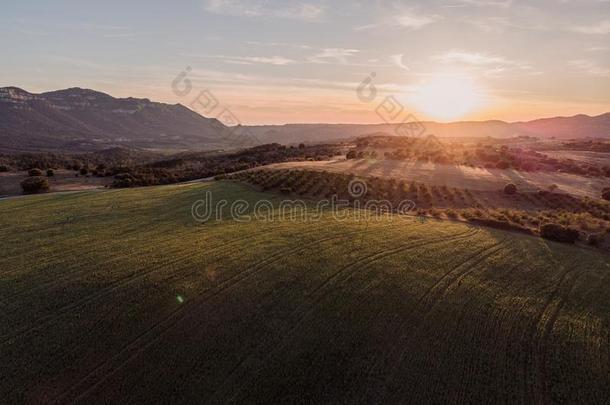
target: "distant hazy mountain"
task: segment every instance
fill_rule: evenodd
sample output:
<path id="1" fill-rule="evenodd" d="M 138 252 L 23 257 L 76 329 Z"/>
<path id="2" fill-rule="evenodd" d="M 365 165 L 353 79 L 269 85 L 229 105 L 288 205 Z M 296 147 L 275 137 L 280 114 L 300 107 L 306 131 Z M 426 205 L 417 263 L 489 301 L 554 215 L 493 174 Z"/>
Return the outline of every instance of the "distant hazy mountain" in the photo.
<path id="1" fill-rule="evenodd" d="M 15 87 L 0 88 L 0 149 L 18 151 L 45 150 L 94 150 L 117 146 L 164 149 L 207 148 L 223 146 L 221 133 L 225 127 L 218 120 L 206 118 L 179 104 L 174 105 L 152 102 L 147 99 L 137 99 L 133 98 L 119 99 L 103 93 L 85 89 L 75 88 L 38 94 L 33 94 Z"/>
<path id="2" fill-rule="evenodd" d="M 583 115 L 542 119 L 527 122 L 509 123 L 497 120 L 489 121 L 480 121 L 441 123 L 427 121 L 419 123 L 406 131 L 421 135 L 434 135 L 438 137 L 500 137 L 533 136 L 543 138 L 581 138 L 585 137 L 610 138 L 610 112 L 602 115 L 594 117 Z M 247 128 L 261 141 L 266 142 L 293 143 L 300 142 L 320 142 L 345 139 L 376 133 L 384 133 L 389 135 L 404 134 L 405 129 L 393 124 L 360 125 L 340 124 L 290 124 L 278 126 L 252 126 Z"/>
<path id="3" fill-rule="evenodd" d="M 15 87 L 0 88 L 0 151 L 31 151 L 44 150 L 87 151 L 104 149 L 118 146 L 165 150 L 233 148 L 254 143 L 267 143 L 332 142 L 375 133 L 385 133 L 390 135 L 405 134 L 405 128 L 392 124 L 359 125 L 349 124 L 296 124 L 264 126 L 245 126 L 229 129 L 214 118 L 206 118 L 179 104 L 172 105 L 131 98 L 119 99 L 97 91 L 75 88 L 38 94 L 33 94 Z M 527 136 L 567 138 L 598 137 L 610 137 L 610 113 L 594 117 L 583 115 L 542 119 L 526 122 L 509 123 L 500 121 L 462 122 L 448 123 L 422 122 L 406 130 L 406 134 L 433 135 L 440 137 L 504 137 Z"/>

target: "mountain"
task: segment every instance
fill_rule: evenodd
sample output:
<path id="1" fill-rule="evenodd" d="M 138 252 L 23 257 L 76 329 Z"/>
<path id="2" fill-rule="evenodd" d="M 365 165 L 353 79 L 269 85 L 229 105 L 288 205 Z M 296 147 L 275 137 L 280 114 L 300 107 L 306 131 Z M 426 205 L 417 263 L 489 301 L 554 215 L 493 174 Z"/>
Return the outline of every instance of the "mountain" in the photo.
<path id="1" fill-rule="evenodd" d="M 107 94 L 87 89 L 74 88 L 38 94 L 33 94 L 15 87 L 0 88 L 0 150 L 15 151 L 50 150 L 96 150 L 119 146 L 155 149 L 178 149 L 222 147 L 224 143 L 221 134 L 227 128 L 217 120 L 206 118 L 179 104 L 173 105 L 154 102 L 147 99 L 125 98 L 115 98 Z"/>
<path id="2" fill-rule="evenodd" d="M 513 126 L 524 130 L 535 136 L 547 137 L 552 136 L 559 138 L 573 138 L 596 137 L 610 137 L 610 113 L 606 113 L 601 115 L 593 117 L 581 114 L 571 117 L 562 117 L 539 119 L 527 122 L 514 123 Z"/>
<path id="3" fill-rule="evenodd" d="M 420 122 L 413 126 L 413 133 L 420 135 L 434 135 L 438 137 L 488 137 L 505 138 L 523 136 L 530 136 L 542 138 L 610 138 L 610 112 L 602 115 L 593 117 L 582 115 L 541 119 L 527 122 L 510 123 L 498 120 L 484 121 L 470 121 L 446 123 L 441 123 L 429 121 Z M 345 124 L 288 124 L 272 126 L 251 126 L 246 128 L 262 142 L 294 143 L 299 142 L 323 142 L 340 140 L 377 133 L 383 133 L 389 135 L 402 134 L 399 124 L 377 124 L 367 125 Z"/>
<path id="4" fill-rule="evenodd" d="M 283 144 L 336 142 L 376 133 L 411 135 L 434 135 L 438 137 L 501 137 L 531 136 L 543 138 L 610 138 L 610 113 L 594 117 L 582 115 L 541 119 L 527 122 L 481 121 L 442 123 L 428 121 L 400 127 L 396 124 L 297 124 L 225 127 L 218 119 L 204 117 L 180 104 L 172 105 L 134 98 L 118 98 L 92 90 L 77 88 L 34 94 L 15 87 L 0 88 L 0 151 L 92 151 L 117 147 L 126 147 L 159 150 L 204 150 L 234 148 L 256 144 L 277 142 Z"/>

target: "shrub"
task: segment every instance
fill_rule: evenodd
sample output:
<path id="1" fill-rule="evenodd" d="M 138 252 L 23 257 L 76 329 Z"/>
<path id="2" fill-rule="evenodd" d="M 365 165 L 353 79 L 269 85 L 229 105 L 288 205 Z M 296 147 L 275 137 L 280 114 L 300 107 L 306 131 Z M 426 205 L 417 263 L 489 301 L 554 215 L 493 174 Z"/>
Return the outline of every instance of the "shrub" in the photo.
<path id="1" fill-rule="evenodd" d="M 357 158 L 357 152 L 353 150 L 351 150 L 347 153 L 346 158 L 347 159 L 353 159 Z"/>
<path id="2" fill-rule="evenodd" d="M 215 180 L 217 181 L 226 179 L 228 177 L 224 174 L 219 174 L 214 177 L 214 181 Z"/>
<path id="3" fill-rule="evenodd" d="M 281 187 L 280 190 L 281 193 L 285 194 L 289 194 L 293 191 L 292 190 L 290 187 Z"/>
<path id="4" fill-rule="evenodd" d="M 46 174 L 47 177 L 53 177 L 54 175 L 54 170 L 52 169 L 47 169 Z"/>
<path id="5" fill-rule="evenodd" d="M 448 218 L 454 219 L 458 217 L 458 215 L 456 211 L 452 209 L 447 209 L 445 212 Z"/>
<path id="6" fill-rule="evenodd" d="M 88 169 L 86 168 L 81 168 L 80 170 L 80 174 L 83 175 L 87 175 L 88 173 Z"/>
<path id="7" fill-rule="evenodd" d="M 602 191 L 602 198 L 605 200 L 610 201 L 610 188 L 604 188 Z"/>
<path id="8" fill-rule="evenodd" d="M 507 162 L 505 161 L 501 161 L 496 164 L 496 168 L 501 169 L 508 169 L 510 166 L 511 165 Z"/>
<path id="9" fill-rule="evenodd" d="M 9 172 L 10 170 L 10 168 L 6 165 L 0 165 L 0 172 Z"/>
<path id="10" fill-rule="evenodd" d="M 594 246 L 598 246 L 601 242 L 603 239 L 603 235 L 599 234 L 589 234 L 587 238 L 587 243 L 590 245 Z"/>
<path id="11" fill-rule="evenodd" d="M 37 176 L 27 178 L 21 182 L 21 186 L 24 194 L 32 194 L 41 193 L 49 191 L 49 185 L 47 179 L 43 177 Z"/>
<path id="12" fill-rule="evenodd" d="M 32 169 L 28 170 L 28 176 L 33 177 L 42 176 L 43 174 L 41 170 L 37 168 L 30 168 Z"/>
<path id="13" fill-rule="evenodd" d="M 514 184 L 510 183 L 504 187 L 504 193 L 508 195 L 512 195 L 516 193 L 517 192 L 517 188 Z"/>
<path id="14" fill-rule="evenodd" d="M 558 224 L 551 223 L 540 226 L 540 235 L 544 238 L 560 242 L 569 243 L 574 243 L 578 238 L 579 234 L 577 230 L 569 228 L 563 226 Z"/>
<path id="15" fill-rule="evenodd" d="M 520 232 L 528 234 L 532 234 L 531 230 L 523 226 L 516 224 L 512 224 L 506 220 L 502 220 L 487 218 L 470 218 L 469 222 L 476 225 L 480 225 L 498 229 Z"/>

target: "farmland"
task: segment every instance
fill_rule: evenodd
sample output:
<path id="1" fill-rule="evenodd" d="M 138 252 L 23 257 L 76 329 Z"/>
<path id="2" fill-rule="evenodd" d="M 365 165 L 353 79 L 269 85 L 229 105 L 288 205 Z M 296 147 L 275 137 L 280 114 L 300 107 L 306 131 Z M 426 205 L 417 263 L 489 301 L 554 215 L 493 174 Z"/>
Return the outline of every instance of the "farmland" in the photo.
<path id="1" fill-rule="evenodd" d="M 200 223 L 191 218 L 191 205 L 210 191 L 216 200 L 255 202 L 265 198 L 277 204 L 280 195 L 261 192 L 242 184 L 224 181 L 158 187 L 42 195 L 1 201 L 0 313 L 1 397 L 6 403 L 267 403 L 290 402 L 362 403 L 448 402 L 527 403 L 573 402 L 605 403 L 610 394 L 610 259 L 600 251 L 556 243 L 534 237 L 452 222 L 393 215 L 374 220 L 336 219 L 327 211 L 316 221 L 275 220 L 242 222 L 231 219 L 224 210 L 223 220 Z"/>
<path id="2" fill-rule="evenodd" d="M 560 173 L 538 172 L 532 173 L 510 170 L 481 168 L 434 163 L 430 162 L 426 163 L 409 161 L 357 159 L 349 160 L 341 160 L 290 162 L 270 165 L 271 168 L 317 170 L 338 173 L 352 173 L 359 176 L 391 178 L 410 181 L 415 180 L 432 185 L 491 191 L 501 189 L 508 181 L 515 184 L 523 191 L 535 191 L 541 189 L 547 189 L 549 185 L 554 184 L 563 192 L 579 196 L 587 196 L 593 198 L 599 198 L 602 189 L 609 186 L 610 182 L 605 178 L 586 177 L 569 173 Z"/>

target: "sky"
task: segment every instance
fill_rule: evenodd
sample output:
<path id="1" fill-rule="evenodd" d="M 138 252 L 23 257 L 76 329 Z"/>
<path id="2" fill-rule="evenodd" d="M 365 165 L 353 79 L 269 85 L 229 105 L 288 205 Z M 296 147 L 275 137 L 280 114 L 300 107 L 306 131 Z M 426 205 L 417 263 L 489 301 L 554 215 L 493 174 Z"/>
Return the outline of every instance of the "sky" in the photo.
<path id="1" fill-rule="evenodd" d="M 497 119 L 515 121 L 554 116 L 568 116 L 581 113 L 595 115 L 610 111 L 610 0 L 421 0 L 417 1 L 271 0 L 186 0 L 179 2 L 152 0 L 115 1 L 59 0 L 54 1 L 6 0 L 0 6 L 0 86 L 16 86 L 35 93 L 71 87 L 91 88 L 118 97 L 136 97 L 171 103 L 181 103 L 209 117 L 229 110 L 234 122 L 248 124 L 319 123 L 378 123 L 405 116 L 442 121 Z"/>

